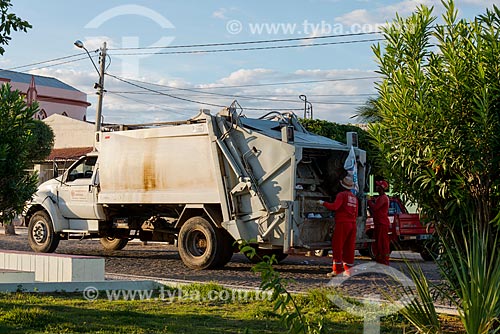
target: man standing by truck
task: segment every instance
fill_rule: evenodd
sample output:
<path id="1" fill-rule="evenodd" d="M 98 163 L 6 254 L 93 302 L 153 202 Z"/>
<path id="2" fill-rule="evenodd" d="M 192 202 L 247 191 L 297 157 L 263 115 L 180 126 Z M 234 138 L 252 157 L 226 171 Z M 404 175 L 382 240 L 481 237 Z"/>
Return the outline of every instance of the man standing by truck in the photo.
<path id="1" fill-rule="evenodd" d="M 375 242 L 373 246 L 374 247 L 375 261 L 381 264 L 389 265 L 390 249 L 389 231 L 390 223 L 388 215 L 389 207 L 389 199 L 385 192 L 389 186 L 388 182 L 384 180 L 375 181 L 377 191 L 379 195 L 376 199 L 372 199 L 368 201 L 368 205 L 372 212 L 374 227 L 374 234 Z"/>
<path id="2" fill-rule="evenodd" d="M 327 277 L 333 277 L 345 272 L 346 275 L 350 276 L 350 268 L 354 266 L 354 258 L 356 234 L 356 221 L 358 210 L 358 203 L 357 198 L 352 191 L 355 187 L 352 177 L 346 176 L 339 183 L 346 189 L 337 194 L 334 203 L 325 202 L 319 199 L 318 203 L 330 210 L 335 211 L 335 226 L 332 239 L 333 271 L 327 274 Z"/>

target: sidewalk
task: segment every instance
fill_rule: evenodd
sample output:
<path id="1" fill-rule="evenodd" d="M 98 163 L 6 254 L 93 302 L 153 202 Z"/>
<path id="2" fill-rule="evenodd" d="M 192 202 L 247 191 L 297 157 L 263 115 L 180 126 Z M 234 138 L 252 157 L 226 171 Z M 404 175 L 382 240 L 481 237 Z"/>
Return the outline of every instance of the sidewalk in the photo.
<path id="1" fill-rule="evenodd" d="M 16 235 L 27 235 L 28 231 L 27 232 L 27 227 L 19 225 L 15 225 L 15 231 Z M 5 235 L 5 226 L 1 225 L 0 228 L 0 234 Z"/>

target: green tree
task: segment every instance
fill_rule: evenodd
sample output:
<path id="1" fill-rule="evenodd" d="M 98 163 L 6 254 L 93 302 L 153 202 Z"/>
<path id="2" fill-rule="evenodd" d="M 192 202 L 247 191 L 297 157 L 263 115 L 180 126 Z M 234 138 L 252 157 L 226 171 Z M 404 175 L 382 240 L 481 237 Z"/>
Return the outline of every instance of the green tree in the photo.
<path id="1" fill-rule="evenodd" d="M 424 6 L 406 20 L 398 16 L 393 25 L 384 29 L 385 46 L 375 45 L 373 50 L 379 63 L 379 71 L 383 79 L 377 86 L 380 97 L 376 103 L 380 118 L 379 122 L 372 124 L 369 130 L 380 153 L 380 161 L 393 177 L 392 182 L 400 192 L 405 193 L 417 202 L 440 223 L 450 226 L 468 224 L 472 208 L 478 224 L 483 227 L 487 226 L 499 212 L 500 200 L 500 85 L 500 12 L 496 6 L 471 22 L 457 19 L 457 13 L 452 1 L 444 3 L 447 11 L 443 17 L 445 25 L 436 25 L 430 9 Z"/>
<path id="2" fill-rule="evenodd" d="M 30 199 L 36 189 L 38 180 L 37 175 L 26 172 L 32 162 L 42 160 L 49 154 L 53 144 L 53 132 L 47 125 L 32 118 L 39 110 L 37 102 L 27 106 L 25 98 L 19 91 L 12 91 L 10 84 L 4 84 L 0 89 L 0 208 L 0 222 L 9 223 L 15 215 L 22 211 L 26 201 Z"/>
<path id="3" fill-rule="evenodd" d="M 50 154 L 52 150 L 54 143 L 54 135 L 53 131 L 50 126 L 39 120 L 34 119 L 29 125 L 27 129 L 28 133 L 31 137 L 30 138 L 30 144 L 28 148 L 28 154 L 27 159 L 31 162 L 41 162 L 45 160 Z M 37 111 L 38 113 L 38 105 L 36 105 Z"/>
<path id="4" fill-rule="evenodd" d="M 459 20 L 452 0 L 442 2 L 446 9 L 442 25 L 436 25 L 432 10 L 423 5 L 408 18 L 397 17 L 391 25 L 383 29 L 385 44 L 373 46 L 383 80 L 376 86 L 380 97 L 375 103 L 381 120 L 370 125 L 369 132 L 379 150 L 379 160 L 392 176 L 392 183 L 399 191 L 419 203 L 427 215 L 436 222 L 443 246 L 445 258 L 437 262 L 451 289 L 451 300 L 456 301 L 460 316 L 468 333 L 490 333 L 498 323 L 500 308 L 500 296 L 497 289 L 500 284 L 500 256 L 498 252 L 497 225 L 500 218 L 500 68 L 500 10 L 495 6 L 470 22 Z M 427 329 L 423 332 L 432 333 L 440 331 Z"/>
<path id="5" fill-rule="evenodd" d="M 4 54 L 5 50 L 1 45 L 7 45 L 11 39 L 10 34 L 14 31 L 20 31 L 27 32 L 28 29 L 33 27 L 27 22 L 18 17 L 13 13 L 9 12 L 9 10 L 12 5 L 10 0 L 0 0 L 1 23 L 0 24 L 0 55 Z"/>
<path id="6" fill-rule="evenodd" d="M 357 108 L 358 113 L 357 113 L 355 117 L 360 121 L 364 123 L 369 123 L 376 122 L 380 120 L 380 117 L 379 112 L 377 106 L 377 100 L 376 98 L 372 98 L 370 97 L 365 103 L 365 104 Z"/>
<path id="7" fill-rule="evenodd" d="M 346 132 L 356 132 L 358 135 L 358 146 L 367 152 L 367 162 L 371 169 L 370 174 L 383 175 L 382 171 L 378 166 L 375 159 L 378 155 L 376 152 L 377 148 L 373 143 L 368 132 L 357 126 L 350 124 L 340 124 L 323 120 L 300 119 L 301 124 L 309 131 L 316 134 L 341 142 L 346 143 Z"/>

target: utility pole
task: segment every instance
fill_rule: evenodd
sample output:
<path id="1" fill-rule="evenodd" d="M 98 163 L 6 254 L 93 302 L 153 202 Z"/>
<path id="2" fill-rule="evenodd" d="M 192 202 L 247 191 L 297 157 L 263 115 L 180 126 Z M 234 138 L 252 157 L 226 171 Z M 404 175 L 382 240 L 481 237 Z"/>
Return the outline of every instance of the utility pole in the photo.
<path id="1" fill-rule="evenodd" d="M 107 49 L 106 42 L 103 42 L 102 46 L 100 49 L 100 54 L 99 59 L 100 69 L 98 69 L 89 52 L 85 47 L 83 41 L 77 40 L 73 43 L 76 47 L 84 49 L 92 63 L 99 76 L 99 82 L 94 84 L 94 89 L 97 89 L 98 100 L 96 109 L 94 150 L 97 148 L 97 144 L 100 142 L 100 138 L 102 111 L 103 98 L 105 90 L 104 89 L 104 80 L 106 65 L 106 56 Z"/>
<path id="2" fill-rule="evenodd" d="M 96 142 L 100 142 L 99 134 L 101 130 L 102 107 L 103 103 L 104 91 L 105 93 L 104 86 L 104 82 L 106 57 L 107 47 L 106 42 L 104 42 L 100 50 L 99 65 L 100 63 L 99 78 L 99 82 L 94 86 L 97 90 L 98 99 L 97 103 L 96 112 L 95 126 L 96 138 Z"/>

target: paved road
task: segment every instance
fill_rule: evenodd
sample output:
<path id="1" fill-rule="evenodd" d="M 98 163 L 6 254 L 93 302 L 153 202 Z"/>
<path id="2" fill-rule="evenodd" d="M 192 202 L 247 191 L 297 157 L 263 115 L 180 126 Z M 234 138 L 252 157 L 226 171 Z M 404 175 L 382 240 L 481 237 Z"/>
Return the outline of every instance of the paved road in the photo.
<path id="1" fill-rule="evenodd" d="M 234 254 L 231 261 L 223 269 L 196 271 L 183 266 L 175 246 L 157 243 L 149 243 L 145 245 L 139 242 L 130 242 L 122 251 L 104 251 L 97 240 L 65 240 L 60 242 L 57 253 L 100 256 L 105 258 L 105 270 L 107 276 L 115 278 L 121 275 L 135 275 L 159 278 L 167 280 L 175 280 L 201 282 L 214 282 L 227 285 L 251 288 L 258 288 L 260 281 L 260 276 L 251 271 L 252 265 L 242 254 Z M 289 289 L 295 291 L 305 291 L 312 288 L 325 287 L 330 280 L 325 276 L 331 269 L 331 257 L 322 257 L 299 255 L 290 255 L 281 264 L 274 266 L 282 277 L 290 280 Z M 389 286 L 399 285 L 386 275 L 372 272 L 362 272 L 342 282 L 340 288 L 350 295 L 359 297 L 375 294 L 381 294 L 381 289 L 387 291 Z M 440 279 L 436 265 L 431 262 L 424 262 L 419 254 L 407 252 L 394 252 L 391 261 L 391 267 L 402 272 L 407 271 L 403 258 L 407 258 L 412 265 L 419 265 L 431 281 L 436 281 Z M 31 251 L 28 245 L 26 229 L 18 227 L 16 236 L 0 235 L 0 249 Z M 357 256 L 355 265 L 365 265 L 374 263 L 365 257 Z"/>

